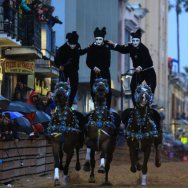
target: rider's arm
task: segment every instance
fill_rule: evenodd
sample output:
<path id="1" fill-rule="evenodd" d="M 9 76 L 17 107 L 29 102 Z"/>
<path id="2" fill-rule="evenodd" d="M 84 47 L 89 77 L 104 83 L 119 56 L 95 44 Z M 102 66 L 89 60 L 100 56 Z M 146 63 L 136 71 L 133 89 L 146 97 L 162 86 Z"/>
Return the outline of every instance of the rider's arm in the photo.
<path id="1" fill-rule="evenodd" d="M 114 46 L 114 50 L 119 52 L 123 54 L 131 53 L 130 52 L 130 46 L 128 45 L 123 45 L 115 44 Z"/>
<path id="2" fill-rule="evenodd" d="M 87 53 L 88 52 L 88 48 L 90 47 L 87 47 L 83 49 L 82 50 L 80 44 L 78 44 L 78 52 L 80 56 L 81 56 Z"/>

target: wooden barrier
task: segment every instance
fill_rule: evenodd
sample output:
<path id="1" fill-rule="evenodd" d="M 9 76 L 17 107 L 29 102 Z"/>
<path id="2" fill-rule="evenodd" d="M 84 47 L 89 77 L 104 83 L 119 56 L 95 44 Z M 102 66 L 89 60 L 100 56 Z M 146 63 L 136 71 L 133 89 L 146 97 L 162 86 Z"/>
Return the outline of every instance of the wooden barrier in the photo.
<path id="1" fill-rule="evenodd" d="M 0 183 L 4 183 L 9 182 L 13 180 L 18 179 L 23 176 L 27 176 L 32 174 L 38 174 L 42 175 L 54 170 L 54 164 L 52 152 L 52 148 L 50 142 L 46 140 L 44 136 L 40 136 L 40 137 L 34 140 L 29 140 L 27 136 L 21 134 L 20 136 L 21 140 L 19 142 L 11 141 L 0 141 L 0 160 L 4 161 L 0 166 Z M 114 158 L 113 163 L 117 163 L 125 161 L 129 158 L 127 154 L 127 149 L 124 145 L 123 147 L 117 147 L 114 154 Z M 85 160 L 85 155 L 86 149 L 85 147 L 80 150 L 80 160 L 82 166 Z M 70 168 L 74 168 L 76 164 L 76 158 L 75 154 L 70 164 Z M 101 153 L 97 151 L 95 159 L 98 161 Z"/>
<path id="2" fill-rule="evenodd" d="M 4 161 L 3 162 L 0 166 L 0 182 L 2 183 L 6 182 L 11 181 L 20 177 L 23 176 L 34 174 L 38 174 L 45 173 L 53 169 L 53 159 L 51 146 L 46 139 L 42 136 L 33 141 L 28 139 L 26 136 L 22 135 L 20 140 L 19 142 L 11 141 L 0 141 L 0 159 Z"/>
<path id="3" fill-rule="evenodd" d="M 42 136 L 34 140 L 29 140 L 27 136 L 21 134 L 20 138 L 21 138 L 19 142 L 11 141 L 0 141 L 0 160 L 1 160 L 5 161 L 0 165 L 0 183 L 4 183 L 9 182 L 13 180 L 18 179 L 23 176 L 25 176 L 33 174 L 40 174 L 40 175 L 48 173 L 54 170 L 54 164 L 51 145 L 48 140 L 47 140 Z M 84 146 L 84 148 L 80 150 L 80 161 L 82 166 L 85 160 L 85 152 L 86 148 Z M 76 164 L 76 159 L 75 154 L 70 164 L 70 168 L 74 168 Z M 99 151 L 96 156 L 96 160 L 99 160 Z"/>

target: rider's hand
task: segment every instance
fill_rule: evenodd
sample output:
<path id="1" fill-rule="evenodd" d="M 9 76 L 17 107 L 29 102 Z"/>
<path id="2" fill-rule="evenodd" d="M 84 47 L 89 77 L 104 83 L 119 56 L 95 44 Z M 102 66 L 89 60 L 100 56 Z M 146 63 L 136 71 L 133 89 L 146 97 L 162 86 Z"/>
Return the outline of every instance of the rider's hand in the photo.
<path id="1" fill-rule="evenodd" d="M 101 71 L 98 67 L 94 67 L 94 69 L 93 69 L 96 74 L 100 73 Z"/>
<path id="2" fill-rule="evenodd" d="M 139 67 L 136 67 L 135 71 L 138 72 L 142 71 L 142 67 L 141 66 L 137 66 Z"/>
<path id="3" fill-rule="evenodd" d="M 59 69 L 63 71 L 64 70 L 64 66 L 60 66 Z"/>

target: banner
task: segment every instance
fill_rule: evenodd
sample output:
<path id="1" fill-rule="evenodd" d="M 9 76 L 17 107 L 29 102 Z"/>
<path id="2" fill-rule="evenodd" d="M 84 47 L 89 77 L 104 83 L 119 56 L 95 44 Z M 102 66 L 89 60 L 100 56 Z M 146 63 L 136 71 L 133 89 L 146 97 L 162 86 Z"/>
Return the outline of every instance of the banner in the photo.
<path id="1" fill-rule="evenodd" d="M 5 73 L 10 73 L 25 74 L 34 74 L 35 67 L 35 63 L 32 61 L 16 61 L 6 60 L 5 63 Z"/>

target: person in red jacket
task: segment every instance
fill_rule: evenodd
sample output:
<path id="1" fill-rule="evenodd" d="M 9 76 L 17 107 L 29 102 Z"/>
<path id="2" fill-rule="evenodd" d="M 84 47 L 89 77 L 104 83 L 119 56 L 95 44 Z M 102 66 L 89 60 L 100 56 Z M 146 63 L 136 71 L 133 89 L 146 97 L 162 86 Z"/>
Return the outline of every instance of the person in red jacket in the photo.
<path id="1" fill-rule="evenodd" d="M 36 106 L 38 105 L 39 96 L 37 92 L 33 90 L 30 95 L 28 101 L 27 99 L 26 103 Z"/>

